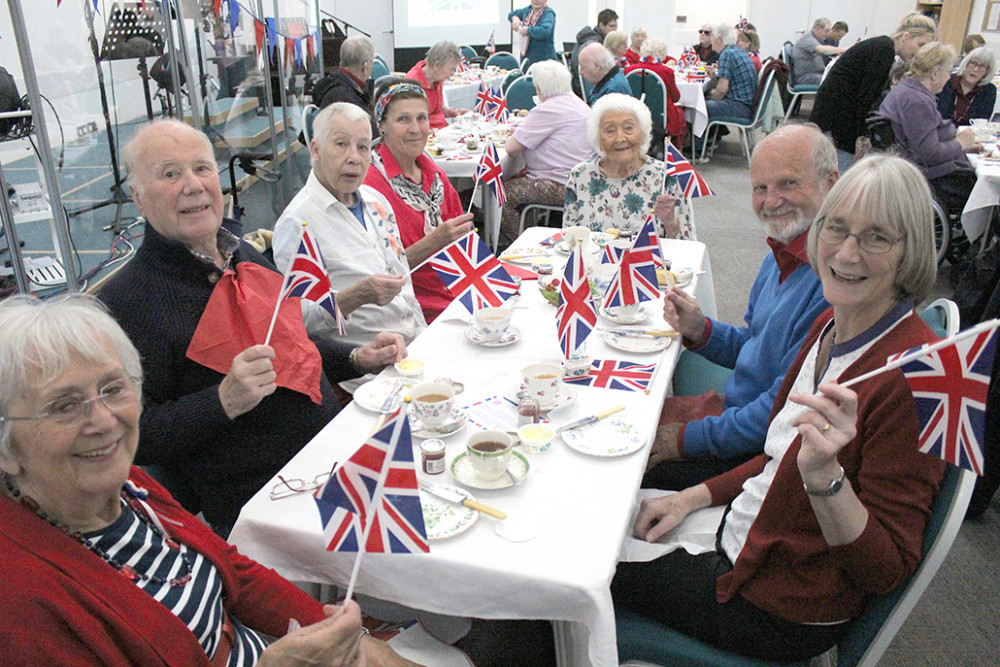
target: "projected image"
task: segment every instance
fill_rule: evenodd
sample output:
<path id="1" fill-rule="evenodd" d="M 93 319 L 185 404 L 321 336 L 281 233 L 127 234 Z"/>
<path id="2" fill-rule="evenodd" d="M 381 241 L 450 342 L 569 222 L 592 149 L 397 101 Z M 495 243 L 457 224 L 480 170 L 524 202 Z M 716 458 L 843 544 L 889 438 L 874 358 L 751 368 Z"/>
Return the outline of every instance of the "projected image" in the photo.
<path id="1" fill-rule="evenodd" d="M 427 27 L 447 25 L 488 24 L 497 23 L 500 12 L 497 0 L 407 0 L 409 27 Z"/>

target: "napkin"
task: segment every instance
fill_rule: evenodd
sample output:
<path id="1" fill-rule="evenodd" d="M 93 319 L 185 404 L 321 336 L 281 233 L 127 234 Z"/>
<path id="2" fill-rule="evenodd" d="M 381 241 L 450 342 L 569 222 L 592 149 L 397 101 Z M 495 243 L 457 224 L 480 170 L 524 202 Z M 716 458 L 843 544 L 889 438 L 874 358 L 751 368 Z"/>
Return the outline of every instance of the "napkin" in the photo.
<path id="1" fill-rule="evenodd" d="M 679 526 L 662 537 L 654 544 L 634 537 L 632 530 L 639 511 L 640 504 L 643 499 L 660 497 L 677 492 L 654 489 L 640 489 L 628 525 L 619 560 L 626 562 L 645 562 L 654 560 L 681 547 L 693 555 L 715 551 L 716 534 L 725 510 L 724 506 L 704 508 L 690 513 Z"/>

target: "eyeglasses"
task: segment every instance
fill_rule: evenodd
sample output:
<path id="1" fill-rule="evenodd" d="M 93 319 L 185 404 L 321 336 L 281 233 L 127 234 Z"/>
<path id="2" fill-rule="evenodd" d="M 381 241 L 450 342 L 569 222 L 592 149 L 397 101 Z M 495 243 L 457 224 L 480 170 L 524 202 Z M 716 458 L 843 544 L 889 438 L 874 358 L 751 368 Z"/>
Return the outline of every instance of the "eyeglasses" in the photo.
<path id="1" fill-rule="evenodd" d="M 298 478 L 286 479 L 280 475 L 277 476 L 280 481 L 270 490 L 269 496 L 271 500 L 276 500 L 307 492 L 315 491 L 328 481 L 332 474 L 332 470 L 329 472 L 321 473 L 308 482 Z"/>
<path id="2" fill-rule="evenodd" d="M 85 400 L 77 396 L 67 396 L 58 398 L 46 404 L 40 414 L 29 416 L 8 416 L 0 417 L 0 422 L 26 420 L 48 420 L 61 425 L 70 425 L 83 420 L 89 416 L 93 402 L 99 400 L 109 410 L 114 412 L 134 406 L 138 403 L 139 393 L 136 387 L 137 381 L 125 378 L 111 381 L 100 388 L 97 396 Z"/>
<path id="3" fill-rule="evenodd" d="M 832 246 L 839 246 L 849 237 L 854 237 L 860 250 L 866 254 L 871 255 L 885 254 L 905 238 L 905 235 L 895 239 L 891 239 L 881 232 L 871 229 L 865 231 L 859 234 L 850 233 L 845 226 L 834 223 L 828 223 L 824 220 L 819 220 L 818 238 L 825 243 Z"/>
<path id="4" fill-rule="evenodd" d="M 972 61 L 967 64 L 966 68 L 968 69 L 972 68 L 981 69 L 987 69 L 987 64 L 979 62 Z"/>
<path id="5" fill-rule="evenodd" d="M 699 29 L 698 32 L 700 34 L 707 35 L 711 35 L 713 31 L 709 30 L 703 30 Z"/>

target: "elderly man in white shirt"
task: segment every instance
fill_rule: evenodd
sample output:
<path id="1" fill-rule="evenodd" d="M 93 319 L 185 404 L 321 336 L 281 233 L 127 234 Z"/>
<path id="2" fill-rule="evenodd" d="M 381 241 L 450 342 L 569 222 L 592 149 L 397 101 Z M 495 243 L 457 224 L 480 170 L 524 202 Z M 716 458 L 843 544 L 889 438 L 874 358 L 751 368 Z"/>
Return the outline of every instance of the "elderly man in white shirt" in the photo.
<path id="1" fill-rule="evenodd" d="M 371 130 L 368 117 L 361 108 L 345 103 L 335 103 L 322 110 L 315 118 L 311 146 L 312 170 L 305 185 L 284 210 L 275 227 L 273 246 L 275 262 L 279 270 L 286 271 L 298 246 L 303 221 L 320 248 L 340 308 L 346 317 L 347 341 L 359 344 L 370 342 L 380 330 L 398 333 L 409 343 L 426 325 L 409 276 L 409 268 L 392 209 L 384 197 L 371 187 L 362 185 L 370 163 Z M 355 380 L 341 385 L 350 392 L 360 384 Z"/>

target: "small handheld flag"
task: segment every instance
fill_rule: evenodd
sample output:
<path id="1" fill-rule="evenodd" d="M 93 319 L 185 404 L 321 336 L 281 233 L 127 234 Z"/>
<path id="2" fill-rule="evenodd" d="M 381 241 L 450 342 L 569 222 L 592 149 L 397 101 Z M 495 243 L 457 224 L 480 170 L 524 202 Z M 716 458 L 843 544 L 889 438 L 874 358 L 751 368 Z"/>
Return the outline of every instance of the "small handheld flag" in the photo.
<path id="1" fill-rule="evenodd" d="M 559 303 L 556 313 L 557 331 L 564 356 L 568 359 L 583 343 L 596 325 L 597 313 L 592 300 L 581 249 L 576 247 L 568 259 L 559 288 Z"/>
<path id="2" fill-rule="evenodd" d="M 666 176 L 672 175 L 676 177 L 685 197 L 690 198 L 713 195 L 715 194 L 701 176 L 697 173 L 693 167 L 673 145 L 667 140 L 665 144 L 665 158 Z"/>
<path id="3" fill-rule="evenodd" d="M 489 306 L 499 306 L 518 290 L 518 285 L 499 261 L 473 231 L 464 237 L 444 248 L 426 262 L 432 266 L 446 288 L 472 313 L 481 308 Z"/>
<path id="4" fill-rule="evenodd" d="M 495 29 L 491 34 L 485 46 L 485 52 L 490 55 L 492 55 L 496 52 L 495 35 Z"/>
<path id="5" fill-rule="evenodd" d="M 494 142 L 490 139 L 485 147 L 477 169 L 476 179 L 482 182 L 490 187 L 497 199 L 498 205 L 502 207 L 506 201 L 506 193 L 502 178 L 503 174 L 499 154 Z"/>
<path id="6" fill-rule="evenodd" d="M 489 109 L 492 98 L 492 92 L 485 82 L 481 80 L 479 90 L 477 93 L 477 101 L 473 112 L 484 116 L 488 114 Z"/>
<path id="7" fill-rule="evenodd" d="M 686 68 L 697 64 L 699 58 L 694 48 L 689 46 L 684 48 L 679 61 L 681 68 Z"/>
<path id="8" fill-rule="evenodd" d="M 609 288 L 603 304 L 605 309 L 626 305 L 630 305 L 649 300 L 656 300 L 660 296 L 652 247 L 649 233 L 640 233 L 635 236 L 631 247 L 623 255 L 618 271 Z"/>

